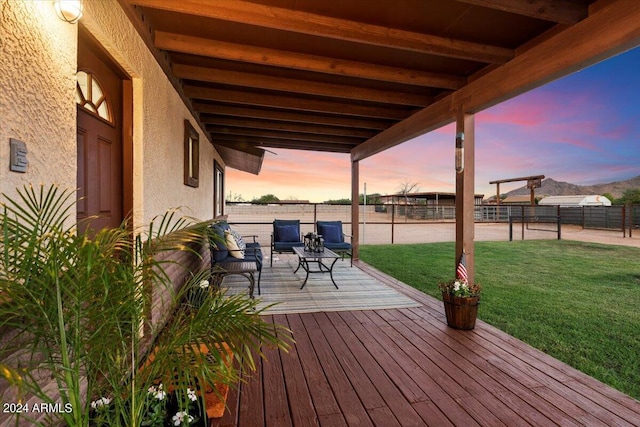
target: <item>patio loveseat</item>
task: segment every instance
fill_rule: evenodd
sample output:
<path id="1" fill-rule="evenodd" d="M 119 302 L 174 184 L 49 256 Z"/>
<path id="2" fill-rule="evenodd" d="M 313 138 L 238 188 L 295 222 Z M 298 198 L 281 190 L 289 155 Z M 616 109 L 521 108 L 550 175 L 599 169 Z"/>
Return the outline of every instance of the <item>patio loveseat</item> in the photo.
<path id="1" fill-rule="evenodd" d="M 259 296 L 260 294 L 260 285 L 261 273 L 263 262 L 263 256 L 260 244 L 256 240 L 256 236 L 240 236 L 232 229 L 226 221 L 219 221 L 210 225 L 209 241 L 211 253 L 211 276 L 214 283 L 219 286 L 225 276 L 234 274 L 246 277 L 250 283 L 250 296 L 253 297 L 254 288 L 256 283 L 255 278 L 255 273 L 258 272 L 257 284 Z"/>

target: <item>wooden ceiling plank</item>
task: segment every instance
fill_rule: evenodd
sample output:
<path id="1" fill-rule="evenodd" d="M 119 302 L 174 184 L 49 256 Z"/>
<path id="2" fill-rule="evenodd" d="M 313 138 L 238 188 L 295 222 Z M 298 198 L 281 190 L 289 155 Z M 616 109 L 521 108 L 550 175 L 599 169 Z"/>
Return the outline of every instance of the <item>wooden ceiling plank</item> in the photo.
<path id="1" fill-rule="evenodd" d="M 303 141 L 265 138 L 251 138 L 243 136 L 225 135 L 212 134 L 211 136 L 215 144 L 226 145 L 233 148 L 237 144 L 246 144 L 253 145 L 257 147 L 280 148 L 302 150 L 330 152 L 348 153 L 356 146 L 352 144 L 341 144 L 310 141 Z"/>
<path id="2" fill-rule="evenodd" d="M 308 99 L 234 91 L 221 89 L 203 88 L 192 86 L 184 86 L 184 92 L 189 97 L 204 100 L 212 100 L 220 102 L 226 102 L 244 105 L 271 107 L 310 112 L 325 112 L 365 117 L 372 117 L 401 120 L 409 116 L 411 112 L 404 110 L 365 105 L 348 104 L 343 102 L 333 102 L 314 99 Z"/>
<path id="3" fill-rule="evenodd" d="M 344 85 L 264 75 L 202 67 L 174 63 L 172 68 L 175 76 L 183 79 L 222 84 L 254 88 L 297 93 L 337 98 L 341 98 L 374 102 L 427 107 L 433 101 L 432 97 L 415 93 L 406 93 Z"/>
<path id="4" fill-rule="evenodd" d="M 331 17 L 300 11 L 236 0 L 217 0 L 213 2 L 206 0 L 129 0 L 131 4 L 234 22 L 340 40 L 385 47 L 488 63 L 505 63 L 513 57 L 513 52 L 506 48 L 414 32 Z"/>
<path id="5" fill-rule="evenodd" d="M 386 120 L 382 120 L 344 116 L 333 116 L 300 112 L 285 111 L 233 106 L 227 105 L 214 105 L 195 102 L 193 107 L 197 112 L 223 115 L 233 117 L 239 117 L 272 120 L 287 123 L 302 123 L 337 126 L 351 128 L 357 128 L 377 130 L 383 130 L 389 127 L 393 123 Z"/>
<path id="6" fill-rule="evenodd" d="M 268 66 L 281 67 L 337 75 L 403 84 L 450 89 L 459 89 L 467 82 L 464 77 L 379 65 L 278 50 L 232 43 L 159 31 L 155 31 L 155 44 L 157 48 L 177 52 L 240 62 L 246 62 Z"/>
<path id="7" fill-rule="evenodd" d="M 471 82 L 463 88 L 440 100 L 375 136 L 352 150 L 351 156 L 354 161 L 363 159 L 454 121 L 456 109 L 462 108 L 466 112 L 475 113 L 537 87 L 612 56 L 640 45 L 640 9 L 636 0 L 606 0 L 610 5 L 599 10 L 574 26 L 530 49 L 503 66 Z"/>
<path id="8" fill-rule="evenodd" d="M 242 127 L 250 129 L 274 130 L 286 132 L 292 132 L 311 133 L 324 135 L 345 136 L 364 138 L 369 138 L 375 135 L 377 132 L 373 130 L 360 129 L 344 127 L 316 125 L 286 122 L 249 119 L 240 119 L 221 116 L 201 116 L 201 121 L 205 124 L 223 126 Z"/>
<path id="9" fill-rule="evenodd" d="M 292 132 L 288 132 L 268 130 L 260 130 L 237 127 L 228 127 L 211 125 L 207 127 L 207 131 L 216 135 L 241 135 L 250 137 L 280 139 L 304 141 L 339 143 L 349 143 L 356 145 L 362 142 L 364 138 L 359 138 L 319 134 Z"/>
<path id="10" fill-rule="evenodd" d="M 588 6 L 579 0 L 457 0 L 457 1 L 473 5 L 490 8 L 543 20 L 565 24 L 575 24 L 588 16 Z"/>

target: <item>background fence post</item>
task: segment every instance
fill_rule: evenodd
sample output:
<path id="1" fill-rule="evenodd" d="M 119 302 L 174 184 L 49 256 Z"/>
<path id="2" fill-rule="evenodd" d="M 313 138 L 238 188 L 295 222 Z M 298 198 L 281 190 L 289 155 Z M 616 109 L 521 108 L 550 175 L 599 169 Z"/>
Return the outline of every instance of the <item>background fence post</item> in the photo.
<path id="1" fill-rule="evenodd" d="M 392 204 L 391 206 L 392 210 L 391 221 L 391 243 L 394 244 L 394 235 L 395 217 L 395 204 Z"/>

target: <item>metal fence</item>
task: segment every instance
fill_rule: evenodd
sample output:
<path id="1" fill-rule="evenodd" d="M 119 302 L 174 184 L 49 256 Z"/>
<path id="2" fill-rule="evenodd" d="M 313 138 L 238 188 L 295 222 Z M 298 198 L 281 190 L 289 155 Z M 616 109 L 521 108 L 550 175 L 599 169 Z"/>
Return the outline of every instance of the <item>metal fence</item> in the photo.
<path id="1" fill-rule="evenodd" d="M 475 222 L 480 223 L 544 223 L 559 218 L 561 224 L 570 224 L 590 228 L 604 229 L 618 231 L 625 234 L 640 233 L 640 205 L 626 206 L 567 208 L 555 206 L 515 206 L 477 205 L 475 209 Z M 302 232 L 315 231 L 315 223 L 319 220 L 339 220 L 343 222 L 345 232 L 351 235 L 351 205 L 309 204 L 256 204 L 227 202 L 226 210 L 230 223 L 242 233 L 258 235 L 260 243 L 269 245 L 273 219 L 300 219 Z M 379 204 L 375 205 L 360 205 L 360 222 L 359 226 L 361 242 L 372 243 L 411 243 L 421 240 L 415 234 L 416 228 L 409 225 L 448 223 L 455 223 L 455 206 L 408 205 L 400 204 Z"/>

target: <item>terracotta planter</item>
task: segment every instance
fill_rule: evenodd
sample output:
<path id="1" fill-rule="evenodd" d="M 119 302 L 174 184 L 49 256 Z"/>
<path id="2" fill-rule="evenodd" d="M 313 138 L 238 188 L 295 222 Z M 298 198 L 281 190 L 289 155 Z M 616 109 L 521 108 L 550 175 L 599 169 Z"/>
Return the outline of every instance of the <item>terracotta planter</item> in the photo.
<path id="1" fill-rule="evenodd" d="M 204 399 L 206 411 L 208 418 L 219 418 L 223 416 L 226 408 L 226 404 L 229 388 L 227 384 L 214 383 L 215 389 L 207 389 L 204 393 Z M 223 349 L 227 356 L 223 356 L 225 365 L 229 368 L 233 362 L 233 354 L 227 344 L 223 342 Z M 208 354 L 209 350 L 207 347 L 202 345 L 199 350 L 204 354 Z"/>
<path id="2" fill-rule="evenodd" d="M 226 408 L 226 400 L 228 395 L 229 387 L 227 384 L 214 383 L 215 388 L 208 388 L 202 393 L 206 412 L 208 418 L 219 418 L 223 416 Z M 206 358 L 210 351 L 206 345 L 202 344 L 198 346 L 192 345 L 192 350 L 196 363 L 199 358 Z M 232 367 L 234 355 L 229 346 L 223 342 L 222 347 L 223 360 L 227 368 Z M 147 359 L 144 366 L 148 366 L 155 358 L 156 348 Z M 167 389 L 170 393 L 176 388 L 173 384 L 169 384 Z M 202 385 L 205 381 L 199 381 Z"/>
<path id="3" fill-rule="evenodd" d="M 479 297 L 458 297 L 452 296 L 447 293 L 442 294 L 448 326 L 456 329 L 469 330 L 473 329 L 475 326 L 479 301 Z"/>

